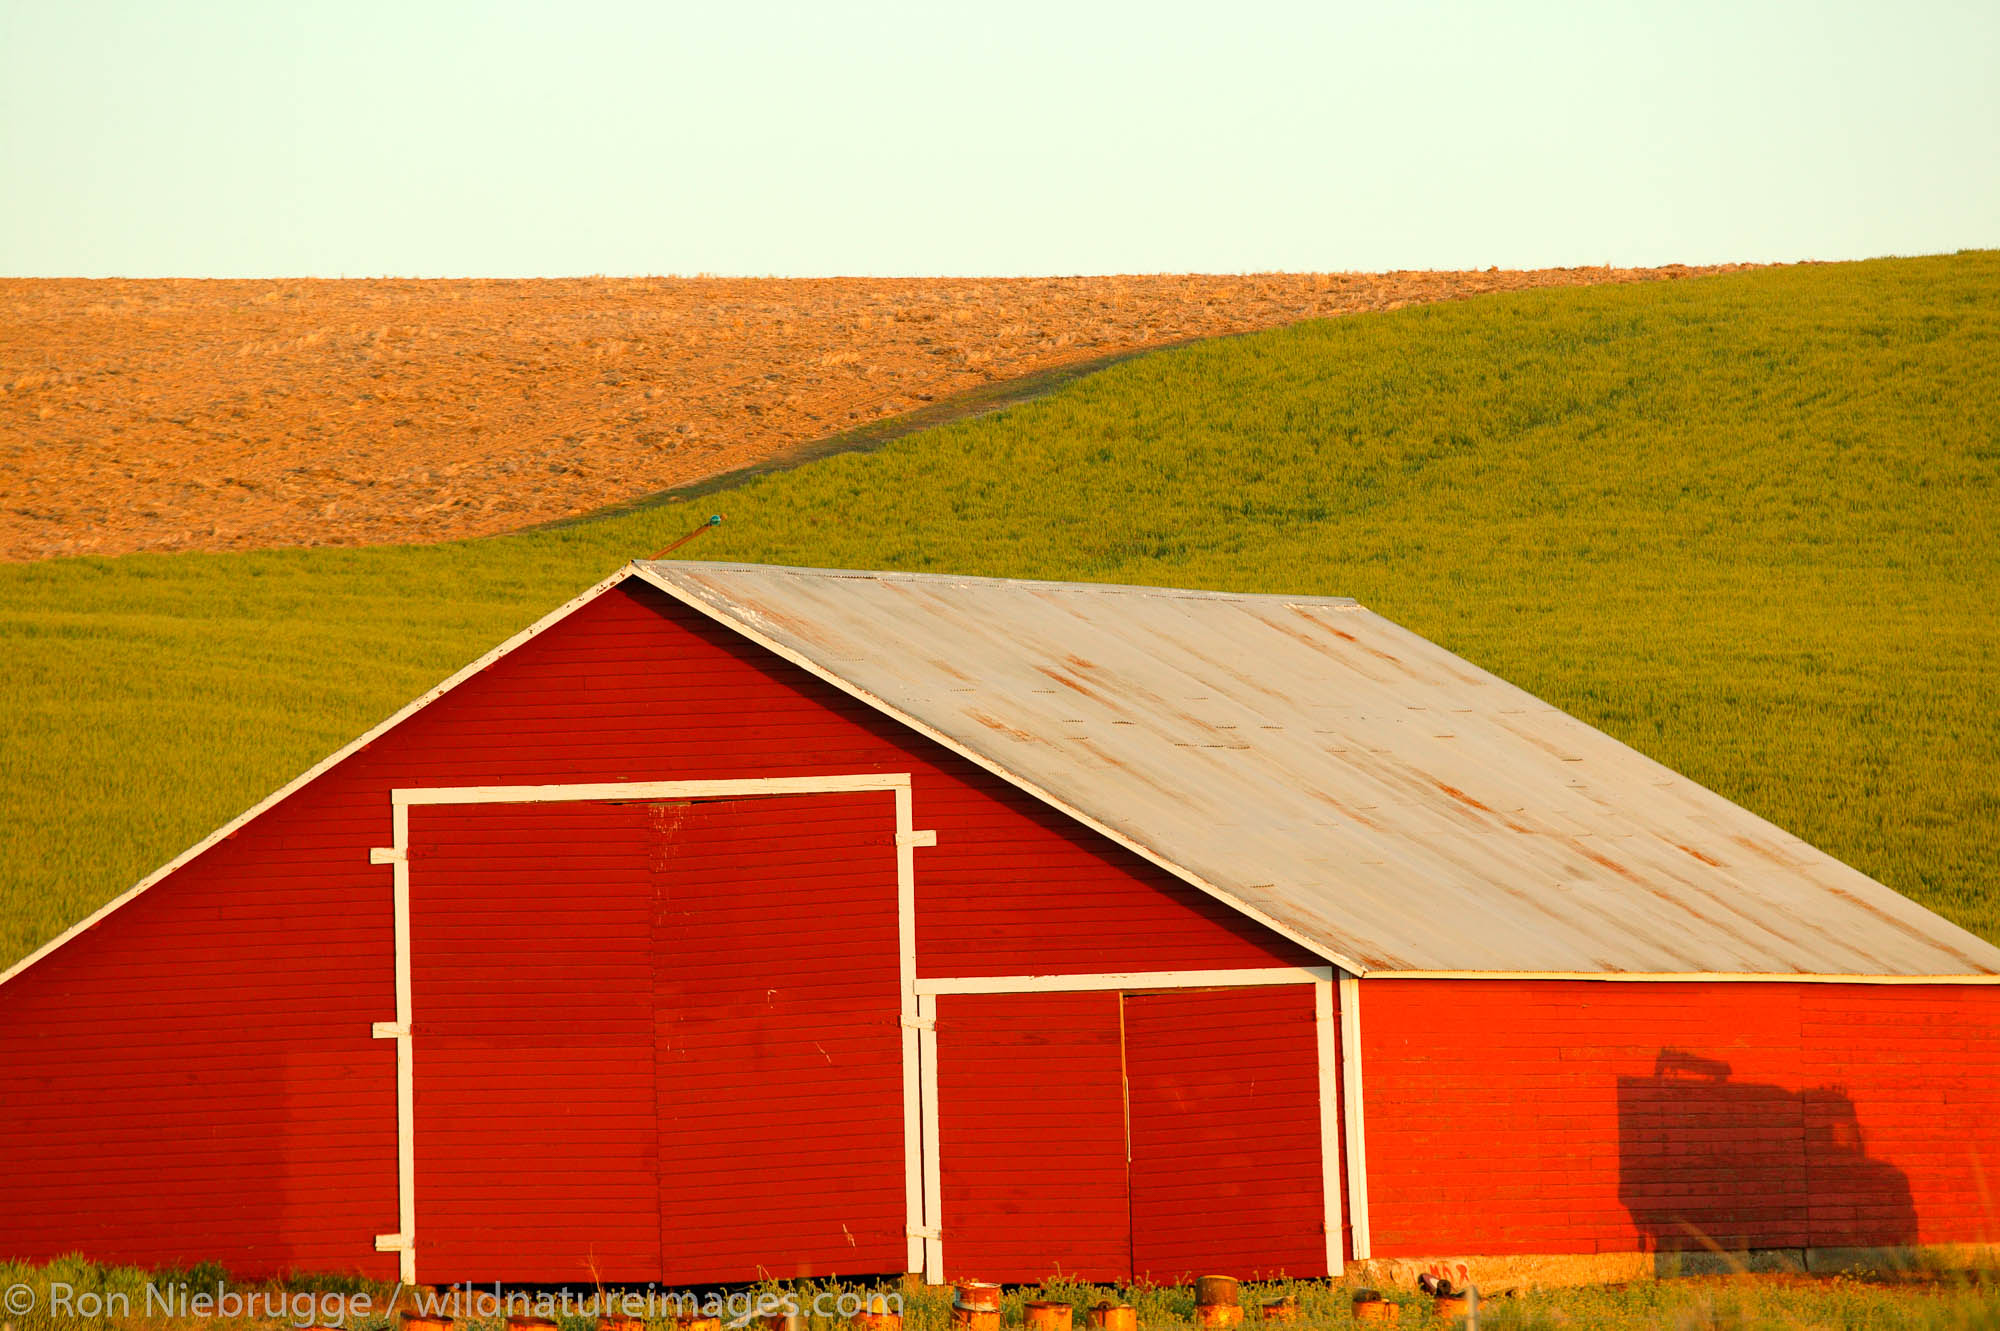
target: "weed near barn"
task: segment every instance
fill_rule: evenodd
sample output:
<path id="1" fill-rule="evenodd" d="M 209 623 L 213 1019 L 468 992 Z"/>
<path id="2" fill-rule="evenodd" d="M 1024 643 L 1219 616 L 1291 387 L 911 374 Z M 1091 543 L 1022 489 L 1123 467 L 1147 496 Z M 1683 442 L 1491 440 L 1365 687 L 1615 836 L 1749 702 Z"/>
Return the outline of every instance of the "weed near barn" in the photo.
<path id="1" fill-rule="evenodd" d="M 729 522 L 682 552 L 699 557 L 1349 595 L 1584 718 L 1991 939 L 2000 940 L 2000 737 L 1991 702 L 2000 685 L 2000 398 L 2000 254 L 1767 270 L 1667 284 L 1521 293 L 1299 326 L 1129 361 L 1037 403 L 762 479 L 681 510 L 670 504 L 556 530 L 451 545 L 70 560 L 0 568 L 0 701 L 10 718 L 0 796 L 0 957 L 17 957 L 446 674 L 634 555 L 648 554 L 717 509 Z"/>

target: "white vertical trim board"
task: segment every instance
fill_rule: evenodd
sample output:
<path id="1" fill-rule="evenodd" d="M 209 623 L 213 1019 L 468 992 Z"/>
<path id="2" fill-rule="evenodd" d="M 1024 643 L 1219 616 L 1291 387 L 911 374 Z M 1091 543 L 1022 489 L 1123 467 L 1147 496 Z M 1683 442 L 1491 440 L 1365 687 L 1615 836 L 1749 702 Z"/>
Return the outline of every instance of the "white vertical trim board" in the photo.
<path id="1" fill-rule="evenodd" d="M 1339 1060 L 1336 1020 L 1335 981 L 1330 977 L 1314 980 L 1314 995 L 1323 1191 L 1323 1221 L 1325 1229 L 1327 1270 L 1331 1278 L 1339 1279 L 1344 1272 L 1340 1128 Z"/>
<path id="2" fill-rule="evenodd" d="M 1347 1137 L 1346 1172 L 1352 1241 L 1352 1257 L 1357 1261 L 1370 1259 L 1372 1252 L 1369 1219 L 1361 1044 L 1359 979 L 1343 970 L 1339 974 L 1339 1011 L 1345 1123 Z"/>
<path id="3" fill-rule="evenodd" d="M 924 1211 L 927 1218 L 923 1268 L 925 1282 L 934 1285 L 943 1284 L 942 1250 L 943 1234 L 938 1075 L 937 998 L 933 994 L 918 997 L 921 1051 L 923 1175 Z"/>
<path id="4" fill-rule="evenodd" d="M 922 1269 L 942 1279 L 936 1239 L 921 1238 L 936 1226 L 935 1116 L 924 1114 L 926 1086 L 930 1104 L 935 1104 L 934 1033 L 917 1030 L 926 1001 L 935 1013 L 935 1000 L 919 998 L 915 978 L 914 849 L 935 843 L 935 834 L 914 830 L 911 779 L 909 773 L 878 773 L 820 777 L 516 786 L 398 788 L 391 792 L 393 847 L 370 850 L 370 863 L 393 868 L 396 1018 L 392 1023 L 372 1023 L 371 1035 L 396 1039 L 399 1232 L 376 1236 L 376 1250 L 400 1253 L 400 1280 L 408 1285 L 416 1282 L 414 1062 L 409 844 L 409 808 L 416 806 L 587 801 L 738 798 L 771 795 L 882 791 L 894 794 L 898 890 L 900 1002 L 904 1096 L 905 1184 L 910 1270 Z M 927 1042 L 933 1056 L 927 1068 L 922 1056 Z"/>
<path id="5" fill-rule="evenodd" d="M 398 1154 L 398 1229 L 394 1234 L 376 1236 L 376 1250 L 399 1253 L 399 1280 L 407 1285 L 415 1281 L 414 1130 L 414 1056 L 412 1030 L 412 991 L 408 809 L 404 803 L 392 803 L 392 847 L 371 850 L 371 864 L 388 864 L 393 870 L 394 997 L 395 1017 L 391 1023 L 375 1023 L 372 1035 L 396 1040 L 396 1103 Z"/>
<path id="6" fill-rule="evenodd" d="M 895 839 L 898 885 L 900 1026 L 903 1066 L 904 1135 L 906 1210 L 906 1271 L 917 1272 L 923 1269 L 923 1234 L 928 1222 L 923 1187 L 924 1154 L 922 1149 L 923 1111 L 921 1087 L 920 1001 L 915 988 L 916 960 L 914 881 L 914 849 L 925 841 L 914 831 L 912 790 L 907 777 L 895 790 Z M 935 844 L 934 833 L 927 844 Z"/>

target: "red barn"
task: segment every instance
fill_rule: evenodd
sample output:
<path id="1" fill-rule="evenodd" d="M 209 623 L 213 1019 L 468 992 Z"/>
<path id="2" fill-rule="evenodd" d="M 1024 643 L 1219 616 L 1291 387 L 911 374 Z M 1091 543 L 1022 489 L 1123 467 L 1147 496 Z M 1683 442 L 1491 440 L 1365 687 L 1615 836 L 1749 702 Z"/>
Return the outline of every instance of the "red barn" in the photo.
<path id="1" fill-rule="evenodd" d="M 1318 1276 L 1358 1259 L 1782 1249 L 1798 1255 L 1992 1238 L 2000 1134 L 2000 950 L 1548 705 L 1347 600 L 654 561 L 626 567 L 327 760 L 0 977 L 0 1256 L 169 1264 L 214 1258 L 241 1275 L 307 1268 L 422 1280 L 725 1282 L 826 1273 L 1178 1279 L 1202 1269 Z"/>

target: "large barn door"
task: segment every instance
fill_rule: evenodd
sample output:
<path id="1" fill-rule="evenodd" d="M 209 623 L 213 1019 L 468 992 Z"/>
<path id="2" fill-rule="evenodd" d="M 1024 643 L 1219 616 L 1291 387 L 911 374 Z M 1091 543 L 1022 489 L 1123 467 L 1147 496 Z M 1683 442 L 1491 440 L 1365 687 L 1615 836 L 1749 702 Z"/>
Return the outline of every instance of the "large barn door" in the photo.
<path id="1" fill-rule="evenodd" d="M 462 1281 L 700 1283 L 905 1270 L 908 1208 L 896 793 L 880 788 L 730 799 L 420 803 L 409 810 L 412 1127 L 416 1278 L 428 1284 Z"/>
<path id="2" fill-rule="evenodd" d="M 703 802 L 660 806 L 655 881 L 662 1244 L 667 1274 L 675 1282 L 698 1283 L 902 1271 L 907 1263 L 900 951 L 893 801 L 885 791 Z"/>

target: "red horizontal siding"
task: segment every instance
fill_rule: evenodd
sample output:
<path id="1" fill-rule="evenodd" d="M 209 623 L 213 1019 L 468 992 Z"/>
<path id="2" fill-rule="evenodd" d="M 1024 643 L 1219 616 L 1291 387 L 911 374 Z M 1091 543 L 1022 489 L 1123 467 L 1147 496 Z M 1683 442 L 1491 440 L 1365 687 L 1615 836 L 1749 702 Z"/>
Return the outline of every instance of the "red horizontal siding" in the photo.
<path id="1" fill-rule="evenodd" d="M 1800 1000 L 1808 1153 L 1809 1228 L 1818 1243 L 1879 1244 L 1906 1236 L 1913 1221 L 1916 1242 L 2000 1241 L 2000 988 L 1982 987 L 1825 985 L 1802 987 Z"/>
<path id="2" fill-rule="evenodd" d="M 340 763 L 0 990 L 0 1224 L 0 1251 L 42 1257 L 80 1248 L 103 1260 L 159 1263 L 215 1259 L 246 1275 L 294 1266 L 394 1276 L 394 1256 L 373 1251 L 373 1236 L 397 1227 L 393 1044 L 370 1038 L 370 1023 L 394 1017 L 390 868 L 369 864 L 369 848 L 391 844 L 389 790 L 409 786 L 703 779 L 888 771 L 912 773 L 917 825 L 939 831 L 939 846 L 918 851 L 919 965 L 925 975 L 1170 969 L 1308 963 L 1307 954 L 1163 872 L 1028 799 L 1008 785 L 650 589 L 629 584 L 598 598 Z M 459 937 L 497 943 L 514 927 L 503 911 L 482 917 L 467 905 Z M 102 1148 L 84 1151 L 42 1131 L 54 1119 Z M 557 979 L 522 958 L 522 978 Z M 197 1233 L 182 1221 L 210 1215 Z"/>
<path id="3" fill-rule="evenodd" d="M 937 1027 L 943 1255 L 947 1277 L 1030 1283 L 1058 1274 L 1089 1280 L 1124 1281 L 1131 1277 L 1131 1235 L 1119 994 L 1111 992 L 939 997 Z"/>
<path id="4" fill-rule="evenodd" d="M 1127 995 L 1123 1006 L 1131 1125 L 1131 1219 L 1135 1275 L 1162 1284 L 1181 1284 L 1210 1271 L 1227 1271 L 1245 1278 L 1324 1277 L 1327 1269 L 1321 1161 L 1318 1045 L 1313 986 L 1305 985 Z"/>
<path id="5" fill-rule="evenodd" d="M 1982 1185 L 2000 1159 L 2000 993 L 1984 987 L 1675 982 L 1393 981 L 1364 982 L 1361 1004 L 1371 1219 L 1376 1256 L 1403 1256 L 1898 1244 L 1976 1239 L 1992 1232 L 1993 1210 Z"/>
<path id="6" fill-rule="evenodd" d="M 104 1260 L 159 1267 L 219 1258 L 237 1271 L 350 1269 L 393 1279 L 394 1257 L 372 1253 L 372 1235 L 395 1228 L 394 1049 L 369 1035 L 369 1022 L 393 1015 L 391 924 L 380 884 L 353 893 L 271 894 L 263 878 L 223 859 L 172 887 L 148 894 L 0 988 L 0 1254 L 41 1260 L 79 1249 Z"/>

